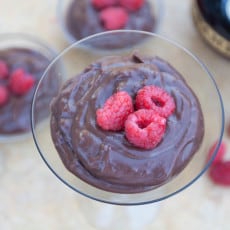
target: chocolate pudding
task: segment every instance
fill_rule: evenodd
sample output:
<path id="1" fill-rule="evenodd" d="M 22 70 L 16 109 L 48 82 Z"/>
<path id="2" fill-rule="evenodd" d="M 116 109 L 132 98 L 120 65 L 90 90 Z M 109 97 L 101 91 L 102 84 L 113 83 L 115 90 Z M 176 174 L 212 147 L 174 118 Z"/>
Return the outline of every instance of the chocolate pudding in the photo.
<path id="1" fill-rule="evenodd" d="M 91 35 L 102 32 L 107 31 L 100 19 L 100 13 L 101 11 L 94 7 L 91 0 L 73 0 L 68 8 L 66 15 L 66 26 L 69 33 L 73 36 L 75 40 L 79 40 L 88 36 Z M 118 28 L 116 29 L 137 30 L 153 32 L 155 30 L 156 22 L 155 17 L 153 14 L 153 10 L 151 5 L 148 1 L 144 1 L 143 5 L 137 10 L 133 11 L 128 11 L 128 20 L 122 28 Z M 121 35 L 119 34 L 115 39 L 111 35 L 112 42 L 108 39 L 103 41 L 95 42 L 94 47 L 101 48 L 122 48 L 131 45 L 135 44 L 144 38 L 140 35 L 136 35 L 130 39 L 130 36 Z"/>
<path id="2" fill-rule="evenodd" d="M 198 99 L 181 75 L 167 62 L 158 57 L 142 57 L 137 54 L 123 57 L 117 56 L 109 56 L 101 59 L 93 63 L 80 74 L 67 82 L 63 87 L 59 94 L 53 101 L 51 107 L 51 132 L 53 141 L 62 161 L 67 169 L 86 182 L 103 190 L 119 193 L 131 193 L 142 192 L 153 189 L 167 182 L 183 170 L 199 148 L 204 134 L 204 124 L 202 112 Z M 167 126 L 165 134 L 162 140 L 154 149 L 148 150 L 138 148 L 128 142 L 123 131 L 117 132 L 103 130 L 96 124 L 96 110 L 101 107 L 109 97 L 118 91 L 126 91 L 134 99 L 138 90 L 147 85 L 155 85 L 164 89 L 173 97 L 176 107 L 174 113 L 170 115 L 167 121 Z"/>
<path id="3" fill-rule="evenodd" d="M 48 65 L 50 61 L 47 57 L 37 51 L 26 48 L 9 48 L 0 51 L 0 60 L 5 62 L 9 69 L 10 74 L 11 73 L 18 69 L 22 69 L 27 73 L 32 75 L 34 79 L 35 83 L 33 87 L 24 95 L 17 95 L 10 93 L 8 100 L 3 106 L 0 106 L 0 135 L 9 135 L 14 134 L 16 135 L 28 132 L 31 128 L 30 121 L 30 114 L 32 98 L 34 93 L 35 87 Z M 40 86 L 39 99 L 36 108 L 41 111 L 44 105 L 46 105 L 55 94 L 58 90 L 58 86 L 57 82 L 52 81 L 51 76 Z M 0 79 L 0 85 L 4 86 L 9 88 L 9 81 L 10 75 L 9 77 Z M 42 119 L 46 114 L 45 110 L 38 119 Z"/>

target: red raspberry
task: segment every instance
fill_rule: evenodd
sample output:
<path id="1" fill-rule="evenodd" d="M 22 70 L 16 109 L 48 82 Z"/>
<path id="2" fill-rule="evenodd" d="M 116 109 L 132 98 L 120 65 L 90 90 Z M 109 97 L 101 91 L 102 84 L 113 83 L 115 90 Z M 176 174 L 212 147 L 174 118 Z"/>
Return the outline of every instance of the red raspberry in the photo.
<path id="1" fill-rule="evenodd" d="M 144 0 L 119 0 L 121 6 L 122 6 L 131 11 L 136 11 L 140 9 L 144 3 Z"/>
<path id="2" fill-rule="evenodd" d="M 166 127 L 166 119 L 157 114 L 154 110 L 141 109 L 129 115 L 125 123 L 125 130 L 126 136 L 129 142 L 138 147 L 146 149 L 152 149 L 160 142 L 164 135 Z"/>
<path id="3" fill-rule="evenodd" d="M 209 174 L 209 176 L 214 183 L 219 185 L 226 186 L 230 186 L 230 161 L 225 161 L 221 162 L 218 162 L 210 167 Z"/>
<path id="4" fill-rule="evenodd" d="M 218 151 L 213 161 L 213 164 L 217 163 L 222 161 L 224 156 L 226 152 L 226 144 L 223 142 L 222 141 L 219 147 Z M 216 148 L 217 143 L 214 143 L 211 147 L 208 153 L 207 161 L 208 160 L 210 160 L 213 155 Z"/>
<path id="5" fill-rule="evenodd" d="M 122 29 L 125 25 L 128 20 L 128 15 L 125 9 L 121 7 L 110 7 L 106 8 L 101 11 L 99 16 L 102 23 L 105 28 L 105 29 L 110 30 Z"/>
<path id="6" fill-rule="evenodd" d="M 161 116 L 166 118 L 174 112 L 175 108 L 175 103 L 173 98 L 165 91 L 161 88 L 157 87 L 153 85 L 149 85 L 144 87 L 137 92 L 136 100 L 135 105 L 136 109 L 151 109 L 158 113 Z"/>
<path id="7" fill-rule="evenodd" d="M 23 69 L 17 69 L 11 74 L 9 82 L 9 86 L 12 92 L 17 95 L 21 96 L 24 95 L 34 86 L 35 80 L 33 76 L 26 73 L 25 72 Z"/>
<path id="8" fill-rule="evenodd" d="M 133 105 L 132 100 L 128 93 L 123 91 L 121 91 L 114 94 L 106 100 L 104 106 L 96 111 L 97 119 L 97 123 L 101 128 L 105 130 L 118 131 L 123 129 L 124 127 L 125 120 L 126 120 L 129 114 L 133 112 Z"/>
<path id="9" fill-rule="evenodd" d="M 101 9 L 107 7 L 116 5 L 118 2 L 118 0 L 91 0 L 93 6 L 97 9 Z"/>
<path id="10" fill-rule="evenodd" d="M 7 88 L 4 86 L 0 85 L 0 107 L 6 104 L 8 100 L 9 96 L 9 94 Z"/>
<path id="11" fill-rule="evenodd" d="M 0 61 L 0 79 L 3 79 L 7 77 L 9 73 L 8 67 L 5 61 L 1 60 Z"/>

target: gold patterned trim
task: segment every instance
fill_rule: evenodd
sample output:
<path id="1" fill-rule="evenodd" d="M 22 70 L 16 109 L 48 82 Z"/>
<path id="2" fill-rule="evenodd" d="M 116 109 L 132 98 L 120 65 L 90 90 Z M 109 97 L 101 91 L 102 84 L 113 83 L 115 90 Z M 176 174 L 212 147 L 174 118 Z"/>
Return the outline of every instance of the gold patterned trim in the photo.
<path id="1" fill-rule="evenodd" d="M 216 50 L 225 56 L 229 58 L 230 58 L 230 41 L 229 41 L 220 35 L 214 30 L 213 30 L 211 26 L 206 22 L 201 14 L 196 1 L 195 0 L 192 9 L 192 13 L 194 22 L 198 30 L 204 39 Z"/>

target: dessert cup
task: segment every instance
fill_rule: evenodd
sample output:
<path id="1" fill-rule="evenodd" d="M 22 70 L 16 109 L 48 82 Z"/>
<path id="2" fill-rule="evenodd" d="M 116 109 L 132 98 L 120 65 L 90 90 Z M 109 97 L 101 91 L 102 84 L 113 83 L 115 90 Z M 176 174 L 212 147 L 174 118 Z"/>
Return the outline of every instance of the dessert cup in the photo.
<path id="1" fill-rule="evenodd" d="M 123 30 L 100 33 L 90 36 L 71 45 L 58 55 L 50 64 L 44 73 L 37 87 L 33 98 L 31 114 L 31 124 L 34 141 L 42 158 L 54 175 L 70 188 L 83 195 L 94 200 L 110 204 L 127 205 L 135 205 L 148 204 L 163 200 L 172 196 L 182 191 L 194 183 L 207 169 L 216 155 L 223 135 L 224 117 L 223 105 L 220 93 L 214 79 L 211 74 L 202 62 L 192 53 L 176 43 L 156 34 L 142 31 Z M 95 187 L 85 182 L 74 175 L 66 169 L 61 160 L 53 143 L 50 131 L 50 106 L 42 107 L 49 115 L 46 119 L 39 123 L 35 122 L 41 111 L 36 109 L 37 105 L 37 101 L 41 85 L 46 79 L 53 67 L 60 61 L 64 63 L 66 71 L 61 77 L 61 86 L 69 79 L 80 73 L 93 62 L 107 55 L 103 52 L 93 52 L 88 49 L 83 49 L 96 41 L 105 41 L 113 37 L 119 36 L 123 34 L 131 38 L 136 35 L 141 35 L 145 41 L 134 46 L 129 46 L 124 49 L 114 49 L 108 50 L 109 55 L 129 55 L 136 52 L 143 56 L 158 56 L 170 63 L 184 78 L 199 100 L 204 119 L 204 129 L 205 131 L 202 143 L 199 149 L 181 172 L 167 183 L 148 191 L 138 193 L 124 194 L 106 191 Z M 212 157 L 207 162 L 207 152 L 209 148 L 217 139 L 217 144 Z"/>
<path id="2" fill-rule="evenodd" d="M 56 52 L 50 47 L 43 42 L 36 38 L 32 36 L 25 34 L 17 34 L 12 33 L 8 34 L 0 34 L 0 52 L 4 52 L 6 53 L 11 52 L 11 57 L 12 63 L 12 68 L 23 68 L 20 66 L 25 65 L 27 69 L 32 71 L 36 71 L 37 76 L 35 77 L 37 78 L 41 77 L 43 73 L 47 67 L 50 61 L 56 56 Z M 30 108 L 32 100 L 33 93 L 29 92 L 30 95 L 26 96 L 25 105 L 26 108 L 23 107 L 23 100 L 25 99 L 20 99 L 20 106 L 16 106 L 23 109 L 20 110 L 25 110 L 25 114 L 28 109 L 28 117 L 25 117 L 24 121 L 20 120 L 22 116 L 19 117 L 17 113 L 15 113 L 14 123 L 19 122 L 28 122 L 28 131 L 27 129 L 20 131 L 16 131 L 12 128 L 11 132 L 0 133 L 0 142 L 5 142 L 12 141 L 21 140 L 27 137 L 31 136 L 30 122 Z M 40 63 L 36 62 L 36 67 L 32 64 L 33 60 L 37 61 L 40 56 L 44 58 Z M 6 111 L 4 106 L 1 112 L 0 116 L 5 117 L 3 113 Z M 31 55 L 31 59 L 29 57 L 24 55 Z M 13 52 L 16 52 L 15 57 L 13 53 Z M 44 60 L 46 60 L 47 64 L 44 63 Z M 17 102 L 14 102 L 15 106 Z M 10 112 L 14 113 L 13 111 Z"/>
<path id="3" fill-rule="evenodd" d="M 58 0 L 57 9 L 57 16 L 61 30 L 62 30 L 64 37 L 69 44 L 71 44 L 77 41 L 78 40 L 80 40 L 85 37 L 78 38 L 78 37 L 73 35 L 73 34 L 70 30 L 67 24 L 67 17 L 71 3 L 74 1 L 72 0 Z M 161 21 L 163 14 L 163 1 L 159 0 L 148 0 L 149 3 L 151 8 L 151 12 L 154 18 L 155 22 L 154 26 L 152 31 L 148 31 L 150 32 L 154 32 L 154 33 L 158 32 L 160 27 Z M 97 31 L 97 33 L 100 32 L 105 32 L 105 30 L 103 31 Z M 87 26 L 85 22 L 82 26 Z M 91 34 L 85 35 L 88 36 L 93 35 L 93 33 Z M 97 19 L 93 18 L 95 19 L 90 19 L 91 21 Z M 127 28 L 130 29 L 136 29 L 134 28 Z M 143 30 L 139 28 L 138 30 Z"/>

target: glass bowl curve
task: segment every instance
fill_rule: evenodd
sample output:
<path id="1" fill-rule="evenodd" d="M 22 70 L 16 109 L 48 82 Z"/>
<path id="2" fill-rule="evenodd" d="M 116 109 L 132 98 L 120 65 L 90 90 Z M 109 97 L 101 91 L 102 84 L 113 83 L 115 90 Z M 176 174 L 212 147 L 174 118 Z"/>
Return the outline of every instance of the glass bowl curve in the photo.
<path id="1" fill-rule="evenodd" d="M 122 205 L 138 205 L 156 202 L 170 197 L 182 191 L 196 181 L 209 167 L 217 153 L 223 135 L 224 127 L 224 111 L 222 99 L 220 93 L 213 77 L 207 68 L 196 56 L 186 49 L 178 44 L 164 37 L 150 32 L 127 30 L 120 30 L 116 31 L 105 32 L 93 35 L 74 43 L 64 50 L 54 59 L 46 70 L 38 85 L 33 98 L 31 114 L 31 124 L 34 141 L 41 156 L 44 161 L 49 168 L 62 182 L 75 191 L 89 198 L 106 203 Z M 141 55 L 148 56 L 158 56 L 166 60 L 180 72 L 196 95 L 200 102 L 204 117 L 205 132 L 202 144 L 197 152 L 183 171 L 169 182 L 155 189 L 146 192 L 130 194 L 121 194 L 109 192 L 96 188 L 79 179 L 68 171 L 63 165 L 53 144 L 50 132 L 50 124 L 49 117 L 44 121 L 42 126 L 34 122 L 39 111 L 34 112 L 36 105 L 36 98 L 39 91 L 39 86 L 46 77 L 54 64 L 61 60 L 64 64 L 66 71 L 62 78 L 62 84 L 85 69 L 92 62 L 107 55 L 102 52 L 95 52 L 88 49 L 83 49 L 84 45 L 88 46 L 96 39 L 102 40 L 112 36 L 117 36 L 125 33 L 131 37 L 136 34 L 140 34 L 145 37 L 145 41 L 124 50 L 110 50 L 109 55 L 126 55 L 138 51 Z M 217 141 L 216 147 L 211 158 L 207 162 L 207 152 L 211 145 Z M 49 107 L 43 109 L 49 110 Z M 212 99 L 210 104 L 210 98 Z"/>

